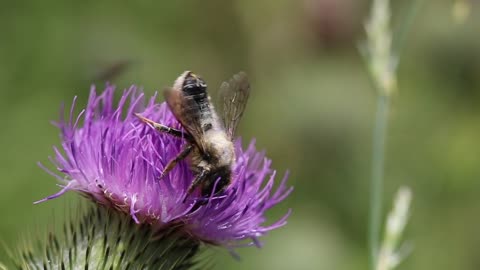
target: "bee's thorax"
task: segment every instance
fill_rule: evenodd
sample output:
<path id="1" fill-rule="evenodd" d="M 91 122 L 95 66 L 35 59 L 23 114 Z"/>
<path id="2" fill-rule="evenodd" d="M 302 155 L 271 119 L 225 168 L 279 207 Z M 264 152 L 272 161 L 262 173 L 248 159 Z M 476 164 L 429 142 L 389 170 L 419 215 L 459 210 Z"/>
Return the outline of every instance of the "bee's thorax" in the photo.
<path id="1" fill-rule="evenodd" d="M 191 157 L 191 163 L 193 167 L 197 167 L 199 169 L 214 170 L 217 168 L 226 166 L 230 167 L 234 164 L 235 160 L 235 155 L 233 143 L 230 141 L 224 131 L 220 130 L 213 130 L 213 129 L 205 133 L 203 140 L 204 150 L 202 153 L 199 149 L 195 149 L 193 154 Z"/>
<path id="2" fill-rule="evenodd" d="M 223 130 L 215 130 L 213 129 L 206 132 L 205 141 L 206 148 L 211 156 L 218 160 L 214 160 L 212 161 L 218 163 L 218 166 L 228 166 L 232 165 L 235 159 L 235 156 L 233 144 L 227 136 Z"/>
<path id="3" fill-rule="evenodd" d="M 232 180 L 232 172 L 235 161 L 234 145 L 228 138 L 225 132 L 221 130 L 212 130 L 205 133 L 204 142 L 204 151 L 200 153 L 200 149 L 196 148 L 190 157 L 191 170 L 198 174 L 205 170 L 207 176 L 202 186 L 202 195 L 209 195 L 213 190 L 215 194 L 227 187 Z"/>

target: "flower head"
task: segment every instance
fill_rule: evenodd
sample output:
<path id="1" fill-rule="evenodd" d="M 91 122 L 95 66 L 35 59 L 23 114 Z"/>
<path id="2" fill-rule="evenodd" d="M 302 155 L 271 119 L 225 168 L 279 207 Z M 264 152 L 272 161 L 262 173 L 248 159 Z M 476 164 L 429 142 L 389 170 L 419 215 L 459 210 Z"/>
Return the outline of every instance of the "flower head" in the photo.
<path id="1" fill-rule="evenodd" d="M 11 261 L 15 269 L 71 270 L 86 269 L 141 269 L 174 270 L 199 269 L 202 263 L 197 255 L 200 247 L 200 242 L 193 239 L 188 235 L 177 230 L 179 228 L 167 228 L 161 231 L 153 231 L 148 224 L 138 225 L 124 213 L 115 210 L 108 207 L 89 204 L 86 208 L 82 204 L 81 207 L 71 208 L 68 214 L 69 220 L 63 227 L 49 228 L 47 236 L 31 235 L 20 241 L 18 248 L 9 252 Z M 3 267 L 0 262 L 0 269 L 8 269 Z"/>
<path id="2" fill-rule="evenodd" d="M 75 117 L 75 99 L 72 106 L 67 120 L 61 120 L 57 125 L 61 131 L 61 149 L 54 147 L 55 157 L 50 159 L 57 168 L 59 174 L 43 168 L 59 179 L 63 187 L 61 191 L 38 202 L 55 198 L 72 189 L 90 198 L 97 203 L 109 206 L 128 214 L 138 223 L 151 225 L 156 228 L 163 228 L 170 225 L 180 226 L 192 236 L 206 242 L 235 248 L 243 239 L 258 245 L 258 237 L 273 229 L 285 225 L 288 214 L 269 226 L 265 226 L 265 212 L 288 196 L 292 189 L 285 186 L 286 176 L 274 190 L 275 171 L 270 168 L 271 161 L 266 158 L 264 152 L 257 152 L 253 140 L 246 150 L 242 149 L 240 140 L 235 141 L 235 148 L 237 159 L 234 171 L 234 181 L 222 195 L 202 198 L 196 193 L 189 195 L 188 200 L 184 201 L 193 176 L 187 162 L 182 161 L 171 171 L 160 179 L 160 175 L 167 163 L 179 153 L 186 142 L 182 139 L 158 132 L 138 119 L 133 113 L 139 113 L 148 118 L 165 125 L 181 129 L 180 125 L 171 113 L 165 103 L 156 104 L 156 94 L 146 102 L 143 94 L 134 87 L 124 91 L 117 105 L 114 105 L 114 86 L 108 86 L 100 96 L 92 87 L 86 108 Z"/>

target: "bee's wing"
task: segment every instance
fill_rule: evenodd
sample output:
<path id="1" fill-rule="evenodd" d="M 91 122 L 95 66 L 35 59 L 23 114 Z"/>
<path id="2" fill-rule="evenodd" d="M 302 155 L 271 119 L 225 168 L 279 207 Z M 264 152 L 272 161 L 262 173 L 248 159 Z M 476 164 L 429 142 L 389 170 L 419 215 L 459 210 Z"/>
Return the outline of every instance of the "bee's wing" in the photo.
<path id="1" fill-rule="evenodd" d="M 193 138 L 198 147 L 202 150 L 205 149 L 202 138 L 203 138 L 203 131 L 200 125 L 200 110 L 199 106 L 191 97 L 187 97 L 180 91 L 175 90 L 172 88 L 167 88 L 164 92 L 165 99 L 170 109 L 176 118 Z"/>
<path id="2" fill-rule="evenodd" d="M 235 131 L 244 111 L 249 97 L 250 89 L 250 84 L 247 76 L 245 72 L 240 72 L 234 75 L 228 82 L 223 82 L 220 88 L 220 98 L 223 103 L 221 109 L 223 113 L 223 119 L 226 131 L 229 137 L 233 138 Z"/>

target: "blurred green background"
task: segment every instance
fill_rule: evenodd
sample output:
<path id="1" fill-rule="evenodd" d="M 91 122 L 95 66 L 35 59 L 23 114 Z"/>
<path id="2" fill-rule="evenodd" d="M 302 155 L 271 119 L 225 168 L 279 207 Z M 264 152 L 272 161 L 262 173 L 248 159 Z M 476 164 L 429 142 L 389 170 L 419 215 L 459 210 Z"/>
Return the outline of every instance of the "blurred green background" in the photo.
<path id="1" fill-rule="evenodd" d="M 294 209 L 287 225 L 263 238 L 265 245 L 263 249 L 247 248 L 239 250 L 242 260 L 237 262 L 223 249 L 213 251 L 216 269 L 368 269 L 367 230 L 372 126 L 375 107 L 375 93 L 363 61 L 357 50 L 358 41 L 363 39 L 363 22 L 369 11 L 369 0 L 166 1 L 2 1 L 0 11 L 0 111 L 2 127 L 0 133 L 0 240 L 10 247 L 15 246 L 26 231 L 41 234 L 54 220 L 61 220 L 76 193 L 38 205 L 31 203 L 57 191 L 56 180 L 37 167 L 36 161 L 47 163 L 53 145 L 59 144 L 58 131 L 48 121 L 56 120 L 61 102 L 69 104 L 75 95 L 79 96 L 79 104 L 85 104 L 90 85 L 94 83 L 101 89 L 108 78 L 121 89 L 135 83 L 151 94 L 169 84 L 184 70 L 194 70 L 206 79 L 214 96 L 218 85 L 238 70 L 245 70 L 251 77 L 253 91 L 239 133 L 245 139 L 257 138 L 257 147 L 266 150 L 278 172 L 291 171 L 289 183 L 295 186 L 294 194 L 270 213 L 272 218 L 278 217 L 289 208 Z M 480 117 L 480 4 L 472 1 L 472 15 L 461 25 L 452 18 L 452 1 L 423 1 L 405 43 L 399 73 L 399 91 L 393 101 L 388 140 L 384 210 L 390 207 L 392 195 L 400 185 L 409 185 L 414 191 L 412 214 L 405 237 L 415 248 L 399 269 L 480 269 Z M 393 1 L 394 25 L 401 26 L 408 20 L 411 1 Z M 0 261 L 6 261 L 6 252 L 1 250 Z"/>

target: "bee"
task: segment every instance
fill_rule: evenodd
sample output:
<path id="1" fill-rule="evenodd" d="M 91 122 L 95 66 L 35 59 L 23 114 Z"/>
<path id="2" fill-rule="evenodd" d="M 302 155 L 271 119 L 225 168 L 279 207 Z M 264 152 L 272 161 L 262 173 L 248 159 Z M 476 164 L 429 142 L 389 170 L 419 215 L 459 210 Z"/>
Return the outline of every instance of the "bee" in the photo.
<path id="1" fill-rule="evenodd" d="M 173 87 L 167 88 L 164 92 L 165 99 L 174 116 L 180 123 L 186 132 L 157 123 L 138 114 L 135 115 L 144 122 L 151 125 L 160 132 L 184 139 L 188 142 L 175 158 L 169 161 L 161 174 L 160 179 L 176 166 L 178 162 L 186 158 L 194 175 L 193 180 L 187 191 L 187 197 L 199 187 L 203 196 L 220 193 L 227 188 L 232 181 L 234 164 L 236 159 L 233 142 L 235 131 L 246 107 L 250 91 L 250 85 L 246 74 L 242 72 L 236 74 L 227 82 L 222 83 L 219 92 L 223 103 L 219 111 L 223 114 L 221 119 L 215 109 L 207 92 L 207 85 L 203 79 L 190 71 L 186 71 L 175 80 Z"/>

